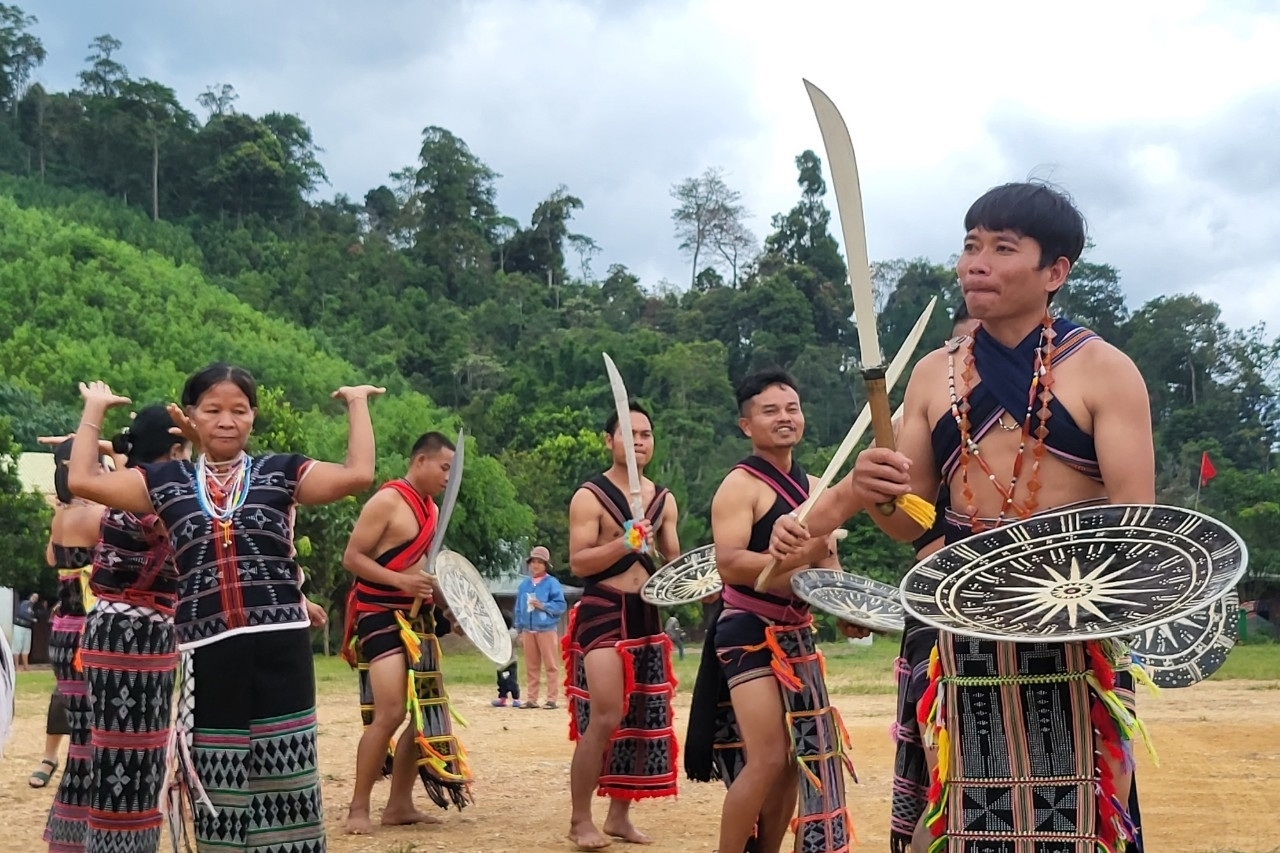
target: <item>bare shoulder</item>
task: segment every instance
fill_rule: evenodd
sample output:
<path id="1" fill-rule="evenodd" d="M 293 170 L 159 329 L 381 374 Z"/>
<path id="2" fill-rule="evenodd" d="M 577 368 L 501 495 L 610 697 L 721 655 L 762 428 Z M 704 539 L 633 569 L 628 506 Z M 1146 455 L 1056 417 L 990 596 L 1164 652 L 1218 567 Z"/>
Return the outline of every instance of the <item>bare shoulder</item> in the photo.
<path id="1" fill-rule="evenodd" d="M 931 350 L 921 357 L 912 369 L 907 386 L 911 390 L 916 390 L 923 386 L 935 386 L 937 378 L 946 376 L 948 368 L 949 359 L 953 353 L 949 345 Z"/>
<path id="2" fill-rule="evenodd" d="M 758 481 L 754 476 L 739 468 L 733 468 L 726 476 L 717 488 L 714 499 L 718 499 L 723 495 L 731 496 L 743 494 L 745 490 L 750 488 Z"/>
<path id="3" fill-rule="evenodd" d="M 593 493 L 587 489 L 580 486 L 574 493 L 571 499 L 569 510 L 570 518 L 584 518 L 599 514 L 602 510 L 598 501 Z"/>
<path id="4" fill-rule="evenodd" d="M 379 488 L 366 502 L 361 514 L 371 516 L 384 515 L 394 511 L 398 507 L 405 504 L 403 497 L 395 489 Z"/>
<path id="5" fill-rule="evenodd" d="M 1142 387 L 1145 393 L 1145 382 L 1137 366 L 1130 357 L 1113 344 L 1099 338 L 1090 342 L 1079 352 L 1080 364 L 1091 375 L 1106 375 L 1110 381 L 1103 383 L 1089 383 L 1093 387 L 1126 394 L 1133 392 L 1135 385 Z"/>

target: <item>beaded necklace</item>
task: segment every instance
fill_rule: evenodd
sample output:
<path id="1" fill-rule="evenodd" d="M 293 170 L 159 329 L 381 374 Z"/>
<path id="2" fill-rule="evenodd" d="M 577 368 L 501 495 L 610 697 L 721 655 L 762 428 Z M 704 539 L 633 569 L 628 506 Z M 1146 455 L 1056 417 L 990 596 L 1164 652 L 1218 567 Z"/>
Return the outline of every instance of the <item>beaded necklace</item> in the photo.
<path id="1" fill-rule="evenodd" d="M 1026 412 L 1022 423 L 1020 441 L 1008 487 L 1003 486 L 982 455 L 971 432 L 969 395 L 974 385 L 974 336 L 969 337 L 962 376 L 966 386 L 962 397 L 956 392 L 954 348 L 948 354 L 948 377 L 951 411 L 960 433 L 960 467 L 962 479 L 962 495 L 972 531 L 976 533 L 990 528 L 979 517 L 969 477 L 970 459 L 976 460 L 989 481 L 1004 500 L 993 526 L 1000 527 L 1011 509 L 1018 518 L 1030 517 L 1038 506 L 1038 499 L 1040 466 L 1045 452 L 1053 380 L 1051 371 L 1053 330 L 1051 319 L 1047 314 L 1042 322 L 1042 328 L 1030 385 Z M 1015 492 L 1022 469 L 1028 440 L 1033 434 L 1035 438 L 1031 474 L 1027 484 L 1028 497 L 1021 503 L 1015 499 Z M 1033 433 L 1031 426 L 1033 415 L 1038 416 L 1038 426 Z M 1037 400 L 1041 403 L 1039 410 L 1035 409 Z"/>
<path id="2" fill-rule="evenodd" d="M 244 505 L 247 498 L 248 488 L 247 474 L 249 466 L 249 458 L 243 453 L 226 465 L 235 467 L 220 477 L 205 455 L 201 454 L 197 461 L 196 468 L 197 495 L 202 511 L 219 526 L 223 536 L 225 546 L 230 546 L 233 515 Z"/>

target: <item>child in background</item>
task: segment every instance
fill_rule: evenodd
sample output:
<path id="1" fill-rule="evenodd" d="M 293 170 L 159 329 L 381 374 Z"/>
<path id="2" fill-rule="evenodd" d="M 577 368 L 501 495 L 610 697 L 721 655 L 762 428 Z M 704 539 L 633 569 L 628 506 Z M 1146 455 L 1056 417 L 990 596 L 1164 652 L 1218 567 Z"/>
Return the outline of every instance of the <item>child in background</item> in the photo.
<path id="1" fill-rule="evenodd" d="M 497 684 L 498 698 L 492 700 L 491 705 L 495 707 L 508 707 L 508 699 L 512 700 L 509 707 L 521 708 L 518 675 L 518 652 L 519 632 L 509 625 L 509 632 L 512 644 L 512 650 L 509 661 L 497 670 Z"/>

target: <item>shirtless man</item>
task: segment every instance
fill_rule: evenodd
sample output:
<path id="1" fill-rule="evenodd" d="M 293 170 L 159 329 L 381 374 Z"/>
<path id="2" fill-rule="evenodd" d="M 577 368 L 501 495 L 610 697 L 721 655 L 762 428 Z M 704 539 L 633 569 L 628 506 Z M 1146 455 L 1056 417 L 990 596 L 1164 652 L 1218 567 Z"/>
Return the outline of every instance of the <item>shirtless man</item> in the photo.
<path id="1" fill-rule="evenodd" d="M 370 801 L 373 784 L 382 774 L 389 743 L 406 718 L 408 661 L 397 614 L 407 618 L 416 597 L 423 600 L 423 614 L 433 614 L 437 591 L 434 577 L 423 574 L 425 556 L 435 535 L 437 509 L 432 498 L 445 490 L 454 454 L 454 445 L 440 433 L 428 432 L 414 444 L 405 478 L 386 483 L 365 505 L 353 529 L 343 557 L 344 566 L 356 576 L 347 608 L 347 633 L 343 653 L 354 666 L 356 660 L 349 645 L 353 633 L 358 643 L 361 668 L 367 661 L 367 683 L 361 686 L 371 688 L 373 709 L 357 749 L 356 780 L 346 826 L 347 833 L 364 834 L 371 832 Z M 437 823 L 439 819 L 414 808 L 413 786 L 419 763 L 415 726 L 410 723 L 401 735 L 394 750 L 390 794 L 380 822 L 385 825 Z"/>
<path id="2" fill-rule="evenodd" d="M 856 512 L 909 492 L 931 500 L 945 482 L 950 488 L 945 539 L 954 543 L 979 530 L 1053 509 L 1086 502 L 1154 503 L 1154 454 L 1148 397 L 1142 376 L 1128 357 L 1090 332 L 1061 319 L 1051 322 L 1046 309 L 1084 247 L 1083 219 L 1068 199 L 1046 186 L 1023 183 L 995 188 L 976 201 L 966 215 L 964 242 L 956 267 L 969 312 L 982 326 L 969 342 L 933 351 L 917 364 L 909 381 L 897 452 L 875 447 L 860 454 L 852 474 L 822 497 L 805 528 L 784 516 L 775 527 L 772 550 L 783 558 Z M 1083 829 L 1095 820 L 1073 808 L 1054 824 L 1059 830 L 1069 823 L 1089 837 L 1063 850 L 1093 850 L 1098 842 L 1114 847 L 1133 840 L 1088 783 L 1046 778 L 1092 755 L 1096 745 L 1063 735 L 1065 707 L 1073 717 L 1089 712 L 1069 691 L 1065 680 L 1079 677 L 1078 664 L 1058 665 L 1063 681 L 1040 687 L 1056 718 L 1025 732 L 1034 782 L 1029 776 L 987 768 L 983 780 L 1008 786 L 1015 801 L 1035 785 L 1058 802 L 1076 802 L 1099 815 L 1096 832 Z M 968 790 L 964 776 L 977 771 L 967 763 L 983 749 L 970 743 L 965 756 L 954 751 L 964 737 L 990 737 L 990 727 L 976 724 L 960 693 L 977 688 L 939 684 L 948 697 L 952 777 L 960 780 L 942 787 L 942 813 L 932 827 L 919 826 L 914 844 L 921 851 L 939 835 L 949 835 L 947 850 L 968 853 L 990 843 L 1027 844 L 1042 838 L 1024 810 L 1016 809 L 997 820 L 975 817 L 969 829 L 951 819 L 951 806 Z M 1002 644 L 970 640 L 940 631 L 938 647 L 943 672 L 953 672 L 961 656 L 970 664 L 965 674 L 978 675 L 977 656 L 986 656 L 994 668 Z M 1132 773 L 1100 747 L 1104 757 L 1093 771 L 1112 786 L 1118 803 L 1129 802 Z M 902 511 L 887 517 L 873 510 L 869 516 L 893 538 L 906 542 L 920 536 L 921 530 Z M 1004 719 L 1024 719 L 1013 690 L 997 694 Z M 1010 684 L 1024 683 L 1026 673 L 1001 661 L 991 674 Z M 1080 644 L 1049 644 L 1048 654 L 1079 662 Z M 1114 660 L 1121 689 L 1133 683 L 1122 659 Z M 1014 483 L 1010 475 L 1024 453 L 1031 456 Z M 1027 406 L 1033 374 L 1038 376 L 1036 399 Z M 1053 755 L 1045 767 L 1033 755 Z"/>
<path id="3" fill-rule="evenodd" d="M 662 562 L 680 554 L 677 532 L 678 510 L 674 495 L 642 475 L 654 451 L 652 418 L 634 402 L 629 413 L 645 518 L 632 521 L 625 450 L 616 413 L 605 424 L 604 441 L 612 456 L 611 468 L 587 481 L 574 493 L 569 510 L 569 557 L 572 574 L 585 580 L 585 592 L 571 615 L 566 662 L 572 737 L 577 741 L 571 767 L 572 810 L 569 837 L 580 849 L 593 850 L 609 846 L 611 837 L 637 843 L 650 843 L 649 837 L 631 824 L 629 810 L 632 800 L 676 794 L 675 737 L 671 725 L 671 650 L 656 607 L 643 602 L 638 591 Z M 602 833 L 593 822 L 591 803 L 594 792 L 611 798 Z M 624 690 L 624 655 L 632 655 L 636 689 L 629 697 Z M 665 762 L 651 759 L 665 750 Z M 619 733 L 624 716 L 629 725 Z M 639 757 L 638 765 L 627 757 Z"/>
<path id="4" fill-rule="evenodd" d="M 771 631 L 783 630 L 776 647 L 791 653 L 790 635 L 808 655 L 813 653 L 809 607 L 791 594 L 790 579 L 797 570 L 814 566 L 839 568 L 832 539 L 815 538 L 776 568 L 765 593 L 754 591 L 756 579 L 771 560 L 767 548 L 774 521 L 802 505 L 817 479 L 806 474 L 793 457 L 793 450 L 803 436 L 805 421 L 795 381 L 777 369 L 749 375 L 738 385 L 739 428 L 751 442 L 751 454 L 731 470 L 719 487 L 712 502 L 712 524 L 717 568 L 724 582 L 722 611 L 703 650 L 718 657 L 722 684 L 726 682 L 742 748 L 732 757 L 720 756 L 721 773 L 729 787 L 723 805 L 718 851 L 742 851 L 754 834 L 757 853 L 778 853 L 796 808 L 801 776 L 792 746 L 788 699 L 797 698 L 825 711 L 818 719 L 837 740 L 840 729 L 829 706 L 819 665 L 793 667 L 804 687 L 788 689 L 781 684 L 773 668 L 775 652 L 765 646 Z M 844 814 L 843 768 L 836 758 L 828 774 L 818 773 L 828 785 L 820 794 L 807 786 L 796 838 L 796 851 L 822 851 L 844 849 L 835 839 L 853 837 Z M 845 636 L 866 636 L 868 631 L 842 624 Z M 695 708 L 714 706 L 695 696 Z M 686 744 L 688 749 L 705 749 L 705 745 Z M 837 825 L 817 826 L 825 820 Z"/>

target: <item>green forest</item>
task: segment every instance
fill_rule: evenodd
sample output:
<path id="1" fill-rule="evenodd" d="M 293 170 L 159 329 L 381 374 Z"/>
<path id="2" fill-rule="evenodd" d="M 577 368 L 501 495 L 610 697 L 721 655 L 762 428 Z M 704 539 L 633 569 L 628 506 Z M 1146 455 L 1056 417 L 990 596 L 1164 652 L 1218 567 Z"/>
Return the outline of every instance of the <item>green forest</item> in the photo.
<path id="1" fill-rule="evenodd" d="M 216 359 L 247 366 L 264 388 L 254 447 L 342 458 L 346 413 L 328 395 L 338 385 L 369 381 L 388 386 L 373 406 L 381 480 L 401 474 L 412 439 L 425 430 L 468 431 L 466 476 L 448 542 L 490 573 L 513 565 L 531 543 L 548 544 L 561 574 L 566 561 L 567 505 L 577 483 L 606 464 L 601 428 L 612 404 L 600 352 L 616 360 L 632 394 L 654 411 L 657 452 L 648 474 L 674 491 L 682 506 L 680 537 L 685 548 L 709 542 L 709 504 L 716 485 L 747 447 L 736 426 L 732 385 L 751 369 L 780 365 L 801 385 L 808 427 L 801 461 L 820 471 L 863 403 L 851 303 L 820 160 L 812 150 L 796 154 L 796 204 L 772 215 L 767 235 L 752 235 L 741 198 L 714 164 L 671 187 L 672 242 L 689 260 L 686 283 L 642 282 L 621 263 L 596 270 L 597 241 L 576 231 L 575 215 L 591 203 L 546 174 L 547 197 L 531 211 L 499 211 L 494 187 L 502 163 L 483 163 L 460 137 L 424 117 L 417 162 L 387 165 L 387 180 L 358 198 L 329 194 L 322 150 L 303 117 L 283 110 L 255 117 L 239 111 L 233 85 L 217 84 L 186 105 L 163 82 L 131 76 L 126 45 L 106 33 L 90 42 L 76 89 L 50 92 L 32 80 L 46 58 L 37 20 L 18 7 L 0 4 L 0 489 L 1 585 L 51 587 L 42 561 L 47 511 L 17 481 L 14 454 L 36 449 L 35 436 L 71 429 L 79 417 L 78 381 L 102 378 L 140 405 L 176 399 L 186 374 Z M 1085 256 L 1056 303 L 1060 312 L 1094 329 L 1130 354 L 1147 377 L 1156 424 L 1160 501 L 1188 505 L 1196 502 L 1200 456 L 1208 451 L 1219 474 L 1199 494 L 1199 506 L 1233 525 L 1249 542 L 1253 588 L 1280 571 L 1280 478 L 1275 471 L 1279 341 L 1264 328 L 1228 329 L 1216 305 L 1192 295 L 1164 296 L 1134 307 L 1125 298 L 1122 271 Z M 950 258 L 914 258 L 875 263 L 883 346 L 892 354 L 931 296 L 941 297 L 924 348 L 942 343 L 959 296 Z M 315 599 L 335 606 L 346 590 L 340 555 L 360 502 L 351 500 L 299 514 L 300 549 Z M 847 568 L 886 579 L 898 578 L 911 556 L 859 517 L 841 551 Z"/>

